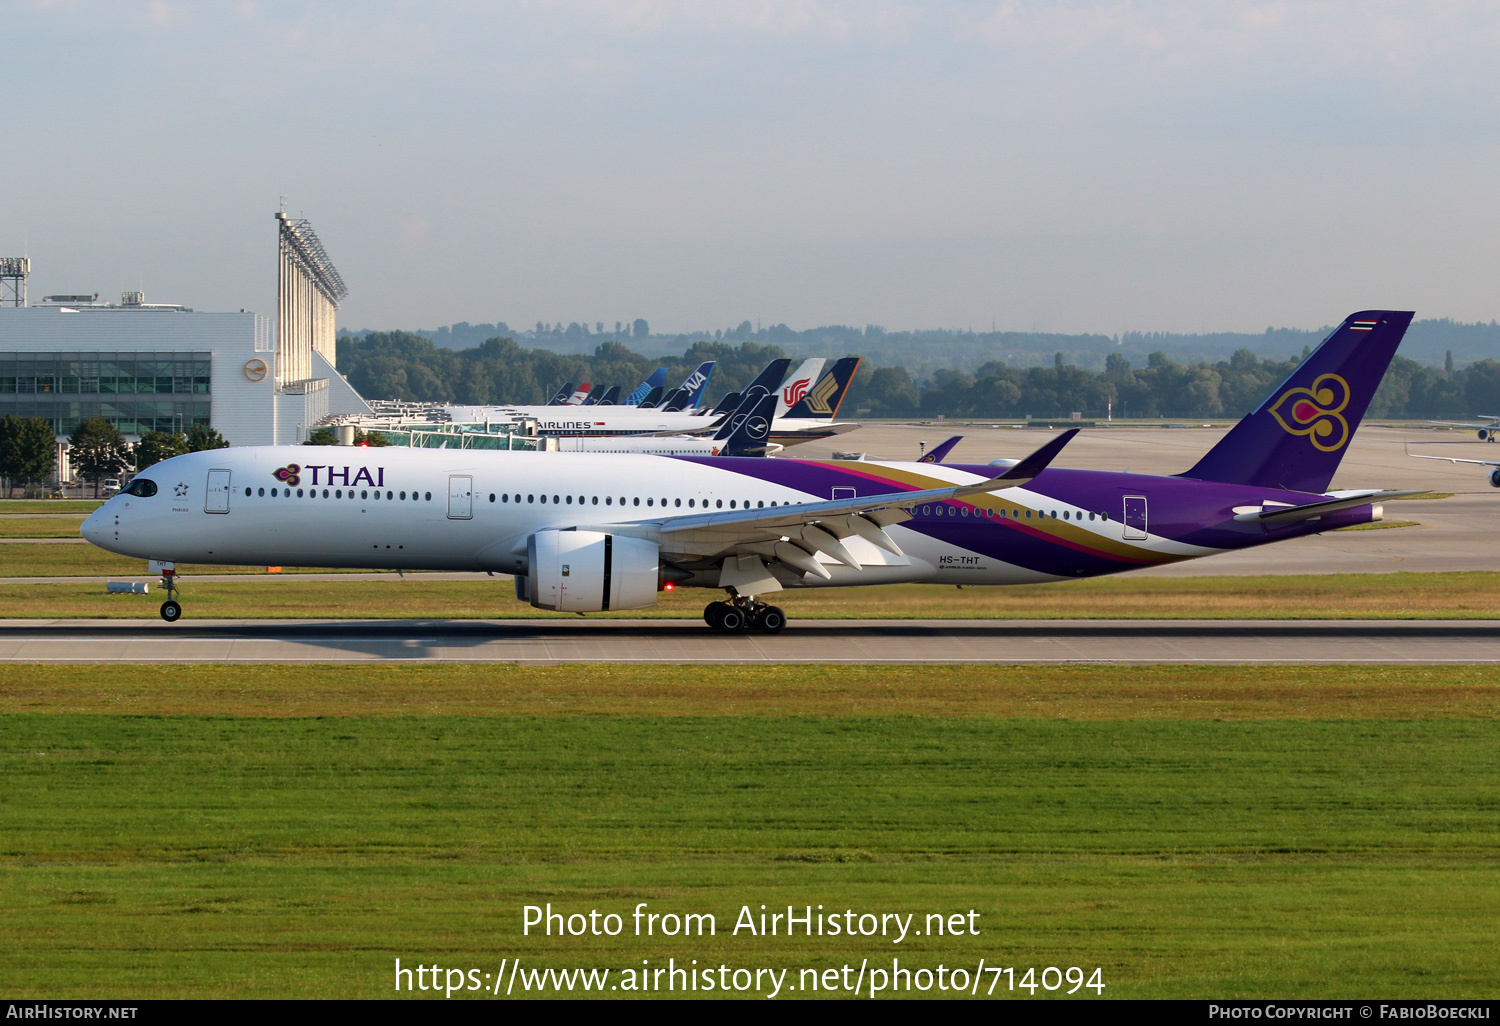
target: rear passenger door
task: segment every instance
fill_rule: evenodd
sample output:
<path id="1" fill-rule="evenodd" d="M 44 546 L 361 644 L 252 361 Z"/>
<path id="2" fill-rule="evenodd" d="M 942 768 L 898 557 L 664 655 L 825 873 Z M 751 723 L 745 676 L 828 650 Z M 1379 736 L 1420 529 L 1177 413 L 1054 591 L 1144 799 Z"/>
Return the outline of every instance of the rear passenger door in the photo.
<path id="1" fill-rule="evenodd" d="M 1123 500 L 1123 539 L 1140 541 L 1148 539 L 1147 499 L 1143 496 L 1125 496 Z"/>

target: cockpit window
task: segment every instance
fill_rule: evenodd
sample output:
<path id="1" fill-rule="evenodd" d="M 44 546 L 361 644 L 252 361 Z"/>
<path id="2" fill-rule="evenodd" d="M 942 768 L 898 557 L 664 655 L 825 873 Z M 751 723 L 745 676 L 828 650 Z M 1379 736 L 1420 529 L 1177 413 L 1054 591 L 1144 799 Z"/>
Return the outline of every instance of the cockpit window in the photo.
<path id="1" fill-rule="evenodd" d="M 155 495 L 158 489 L 156 483 L 151 480 L 137 477 L 121 490 L 121 494 L 125 494 L 140 497 L 149 497 Z"/>

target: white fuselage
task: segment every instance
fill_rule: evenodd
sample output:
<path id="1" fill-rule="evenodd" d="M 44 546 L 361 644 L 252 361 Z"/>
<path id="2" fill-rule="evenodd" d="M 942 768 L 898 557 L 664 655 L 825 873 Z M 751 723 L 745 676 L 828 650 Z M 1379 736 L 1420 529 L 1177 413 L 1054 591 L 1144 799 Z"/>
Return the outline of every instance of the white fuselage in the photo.
<path id="1" fill-rule="evenodd" d="M 642 523 L 701 512 L 825 501 L 829 498 L 735 470 L 767 461 L 754 459 L 678 460 L 658 456 L 384 448 L 279 446 L 220 449 L 179 456 L 150 467 L 139 476 L 154 481 L 159 491 L 150 497 L 115 495 L 84 522 L 83 537 L 104 549 L 136 558 L 191 563 L 462 571 L 525 572 L 527 537 L 542 529 Z M 830 563 L 828 581 L 810 574 L 803 583 L 816 586 L 932 581 L 997 584 L 1053 580 L 1056 576 L 1018 567 L 895 525 L 890 530 L 905 555 L 888 555 L 857 538 L 847 539 L 864 565 L 861 571 Z M 961 484 L 975 479 L 971 473 L 925 464 L 860 464 L 871 468 L 911 468 Z M 1016 488 L 1013 501 L 1024 501 L 1024 492 Z"/>

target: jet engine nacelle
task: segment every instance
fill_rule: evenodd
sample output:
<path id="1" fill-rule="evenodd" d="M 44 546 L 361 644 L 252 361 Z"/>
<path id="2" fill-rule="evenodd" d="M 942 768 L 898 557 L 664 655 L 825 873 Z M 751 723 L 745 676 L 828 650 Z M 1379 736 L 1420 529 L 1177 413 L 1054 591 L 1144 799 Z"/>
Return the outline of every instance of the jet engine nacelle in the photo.
<path id="1" fill-rule="evenodd" d="M 1491 472 L 1490 481 L 1493 487 L 1500 488 L 1500 468 L 1497 468 Z"/>
<path id="2" fill-rule="evenodd" d="M 642 539 L 591 531 L 544 530 L 528 538 L 529 571 L 524 598 L 537 608 L 570 612 L 585 612 L 645 608 L 656 604 L 660 569 L 658 544 Z"/>

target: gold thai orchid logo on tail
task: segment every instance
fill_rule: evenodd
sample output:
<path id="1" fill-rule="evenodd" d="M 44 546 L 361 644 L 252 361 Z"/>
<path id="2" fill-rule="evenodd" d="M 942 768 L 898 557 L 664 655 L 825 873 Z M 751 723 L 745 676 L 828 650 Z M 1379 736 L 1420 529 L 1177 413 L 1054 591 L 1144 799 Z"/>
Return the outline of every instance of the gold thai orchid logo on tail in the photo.
<path id="1" fill-rule="evenodd" d="M 1327 452 L 1338 450 L 1348 442 L 1350 435 L 1348 423 L 1342 414 L 1350 399 L 1350 390 L 1346 380 L 1335 374 L 1326 374 L 1317 378 L 1310 388 L 1298 387 L 1287 390 L 1270 409 L 1270 413 L 1288 433 L 1307 437 L 1317 449 Z"/>

